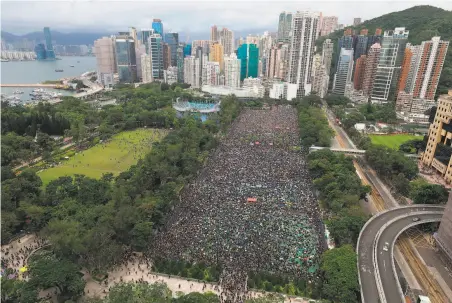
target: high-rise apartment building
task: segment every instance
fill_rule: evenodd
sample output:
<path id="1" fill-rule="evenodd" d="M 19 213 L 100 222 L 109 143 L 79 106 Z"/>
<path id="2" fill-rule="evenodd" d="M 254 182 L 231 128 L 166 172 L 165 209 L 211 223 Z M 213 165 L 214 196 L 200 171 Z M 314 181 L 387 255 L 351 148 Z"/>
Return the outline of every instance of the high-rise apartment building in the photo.
<path id="1" fill-rule="evenodd" d="M 362 23 L 362 22 L 361 18 L 354 18 L 353 23 L 354 26 L 356 26 Z"/>
<path id="2" fill-rule="evenodd" d="M 367 33 L 364 35 L 360 34 L 360 35 L 356 37 L 356 43 L 354 47 L 354 59 L 355 61 L 363 55 L 366 55 L 367 53 L 367 46 L 368 40 Z"/>
<path id="3" fill-rule="evenodd" d="M 449 263 L 452 263 L 452 194 L 449 192 L 449 198 L 445 208 L 444 213 L 439 226 L 438 231 L 434 235 L 437 245 L 447 258 Z"/>
<path id="4" fill-rule="evenodd" d="M 151 56 L 152 70 L 152 74 L 153 80 L 158 79 L 163 80 L 164 63 L 164 59 L 163 40 L 161 35 L 157 33 L 153 33 L 148 39 L 149 51 L 149 55 Z"/>
<path id="5" fill-rule="evenodd" d="M 201 47 L 203 50 L 203 54 L 209 55 L 211 45 L 213 44 L 211 40 L 193 40 L 192 43 L 191 54 L 194 55 L 195 55 L 198 48 L 199 47 Z"/>
<path id="6" fill-rule="evenodd" d="M 374 80 L 377 68 L 381 50 L 381 46 L 379 43 L 375 43 L 370 49 L 366 58 L 365 68 L 362 81 L 361 89 L 363 90 L 363 94 L 367 96 L 371 94 L 373 87 Z"/>
<path id="7" fill-rule="evenodd" d="M 268 58 L 269 52 L 273 44 L 273 39 L 269 33 L 269 32 L 265 31 L 263 35 L 259 37 L 258 50 L 259 48 L 259 56 L 260 58 L 264 57 Z"/>
<path id="8" fill-rule="evenodd" d="M 215 85 L 213 86 L 219 85 L 220 68 L 220 64 L 217 62 L 209 61 L 205 63 L 205 67 L 206 79 L 204 83 L 203 81 L 203 85 Z"/>
<path id="9" fill-rule="evenodd" d="M 120 82 L 127 83 L 132 83 L 137 82 L 137 68 L 136 59 L 135 44 L 133 38 L 129 36 L 129 32 L 120 33 L 115 39 L 115 47 L 117 70 Z"/>
<path id="10" fill-rule="evenodd" d="M 179 43 L 179 34 L 175 32 L 170 32 L 165 34 L 165 44 L 166 42 L 169 46 L 171 54 L 170 63 L 171 66 L 177 66 L 177 50 Z"/>
<path id="11" fill-rule="evenodd" d="M 223 45 L 217 42 L 214 42 L 211 46 L 209 56 L 209 60 L 214 62 L 218 62 L 220 67 L 221 72 L 222 71 L 224 67 L 223 63 L 224 53 Z"/>
<path id="12" fill-rule="evenodd" d="M 403 27 L 399 28 L 396 28 L 392 31 L 385 31 L 384 34 L 381 45 L 381 50 L 371 96 L 372 100 L 379 102 L 385 102 L 395 97 L 399 79 L 400 71 L 403 60 L 404 51 L 406 46 L 409 33 L 410 32 Z"/>
<path id="13" fill-rule="evenodd" d="M 135 47 L 138 48 L 139 46 L 139 42 L 137 38 L 137 31 L 135 27 L 130 27 L 129 29 L 129 33 L 130 37 L 132 37 L 133 38 L 135 43 Z"/>
<path id="14" fill-rule="evenodd" d="M 332 57 L 334 44 L 332 43 L 330 39 L 326 39 L 323 44 L 322 51 L 322 55 L 317 55 L 320 57 L 320 61 L 316 54 L 314 58 L 313 69 L 313 86 L 312 90 L 316 92 L 321 98 L 325 97 L 328 91 L 330 69 L 331 67 Z"/>
<path id="15" fill-rule="evenodd" d="M 283 80 L 287 79 L 288 72 L 289 68 L 289 56 L 290 58 L 289 44 L 281 44 L 281 45 L 277 52 L 276 64 L 274 77 Z"/>
<path id="16" fill-rule="evenodd" d="M 141 60 L 141 56 L 146 53 L 145 45 L 141 45 L 141 42 L 140 45 L 137 47 L 135 47 L 135 54 L 137 66 L 137 79 L 140 81 L 142 78 L 142 69 Z"/>
<path id="17" fill-rule="evenodd" d="M 152 29 L 141 29 L 141 34 L 140 43 L 141 45 L 145 45 L 146 53 L 148 53 L 148 39 L 150 36 L 150 35 L 154 34 L 154 30 Z"/>
<path id="18" fill-rule="evenodd" d="M 349 49 L 353 49 L 354 39 L 352 35 L 350 30 L 346 30 L 348 31 L 344 31 L 344 36 L 338 39 L 337 50 L 336 54 L 337 58 L 336 63 L 339 59 L 340 53 L 342 48 Z"/>
<path id="19" fill-rule="evenodd" d="M 234 54 L 229 55 L 231 56 L 225 56 L 224 59 L 224 84 L 225 86 L 234 87 L 240 87 L 241 62 L 241 60 L 237 58 L 238 57 Z"/>
<path id="20" fill-rule="evenodd" d="M 333 94 L 344 95 L 346 86 L 347 83 L 351 81 L 353 70 L 353 49 L 348 49 L 342 48 L 339 57 L 339 61 L 338 61 L 336 74 L 334 75 Z"/>
<path id="21" fill-rule="evenodd" d="M 334 44 L 330 39 L 326 39 L 323 44 L 322 49 L 322 63 L 326 68 L 327 74 L 329 75 L 331 67 L 333 51 Z"/>
<path id="22" fill-rule="evenodd" d="M 449 185 L 452 181 L 452 156 L 448 159 L 444 158 L 442 154 L 438 152 L 441 151 L 443 145 L 451 147 L 452 137 L 452 91 L 449 91 L 449 95 L 442 95 L 438 98 L 437 109 L 434 120 L 429 127 L 428 139 L 425 151 L 421 155 L 421 161 L 423 165 L 434 168 Z"/>
<path id="23" fill-rule="evenodd" d="M 397 93 L 403 91 L 407 93 L 412 94 L 414 88 L 415 78 L 419 64 L 419 58 L 420 46 L 415 46 L 410 43 L 407 43 L 404 53 L 404 56 L 402 64 L 401 69 L 397 91 Z"/>
<path id="24" fill-rule="evenodd" d="M 216 25 L 213 25 L 211 28 L 210 40 L 214 42 L 219 42 L 219 36 L 218 29 Z"/>
<path id="25" fill-rule="evenodd" d="M 259 43 L 260 37 L 258 36 L 248 35 L 246 38 L 246 42 L 244 43 L 249 44 L 255 44 L 256 46 L 260 44 Z"/>
<path id="26" fill-rule="evenodd" d="M 201 88 L 203 84 L 203 79 L 205 79 L 205 64 L 207 61 L 207 57 L 204 53 L 203 48 L 204 47 L 198 46 L 196 50 L 195 57 L 195 80 L 193 85 L 192 83 L 192 87 L 197 88 Z"/>
<path id="27" fill-rule="evenodd" d="M 101 83 L 105 87 L 109 87 L 113 86 L 114 82 L 114 73 L 116 72 L 115 49 L 115 43 L 114 38 L 110 37 L 104 37 L 94 41 L 94 48 L 96 59 L 96 63 L 97 81 Z"/>
<path id="28" fill-rule="evenodd" d="M 195 80 L 195 63 L 196 57 L 194 56 L 186 56 L 184 59 L 184 83 L 190 84 L 193 87 L 196 81 Z"/>
<path id="29" fill-rule="evenodd" d="M 161 19 L 153 19 L 152 25 L 152 29 L 153 29 L 155 33 L 159 34 L 163 39 L 164 35 L 163 26 Z"/>
<path id="30" fill-rule="evenodd" d="M 177 82 L 178 75 L 178 71 L 176 66 L 171 66 L 166 70 L 164 72 L 164 82 L 170 85 Z"/>
<path id="31" fill-rule="evenodd" d="M 220 32 L 219 34 L 220 42 L 223 46 L 225 55 L 230 55 L 235 52 L 234 34 L 233 31 L 226 29 L 228 28 L 223 28 Z"/>
<path id="32" fill-rule="evenodd" d="M 381 44 L 382 36 L 382 30 L 381 28 L 377 28 L 374 35 L 370 36 L 368 36 L 368 40 L 367 51 L 369 51 L 370 47 L 376 43 L 377 43 Z"/>
<path id="33" fill-rule="evenodd" d="M 142 82 L 144 83 L 148 83 L 153 82 L 152 71 L 152 67 L 151 56 L 148 54 L 142 54 L 141 57 L 141 64 L 142 78 Z"/>
<path id="34" fill-rule="evenodd" d="M 281 12 L 279 16 L 278 31 L 277 41 L 279 42 L 288 43 L 290 42 L 290 33 L 292 25 L 293 18 L 293 14 L 290 12 Z"/>
<path id="35" fill-rule="evenodd" d="M 164 41 L 162 45 L 163 53 L 163 70 L 167 70 L 170 65 L 171 67 L 171 50 L 169 44 L 165 42 Z"/>
<path id="36" fill-rule="evenodd" d="M 315 46 L 315 42 L 317 35 L 317 29 L 319 18 L 318 13 L 308 12 L 298 12 L 293 15 L 289 62 L 289 69 L 287 79 L 289 83 L 298 85 L 297 97 L 303 97 L 307 95 L 311 92 L 312 72 L 312 64 Z"/>
<path id="37" fill-rule="evenodd" d="M 366 62 L 367 56 L 365 55 L 361 55 L 356 61 L 354 73 L 354 81 L 353 79 L 354 85 L 354 89 L 357 90 L 361 90 L 365 71 Z"/>
<path id="38" fill-rule="evenodd" d="M 241 67 L 240 80 L 243 81 L 243 79 L 250 77 L 257 78 L 258 76 L 259 51 L 256 44 L 242 44 L 237 51 L 237 58 L 241 60 Z"/>
<path id="39" fill-rule="evenodd" d="M 338 17 L 336 16 L 324 16 L 322 19 L 320 31 L 320 36 L 324 36 L 329 34 L 335 31 L 338 27 Z"/>
<path id="40" fill-rule="evenodd" d="M 179 44 L 177 48 L 177 62 L 178 74 L 177 78 L 179 83 L 183 83 L 184 81 L 184 55 L 183 44 Z"/>
<path id="41" fill-rule="evenodd" d="M 435 95 L 439 80 L 446 56 L 449 44 L 449 41 L 443 41 L 438 37 L 434 37 L 429 41 L 423 41 L 420 48 L 419 59 L 419 66 L 417 70 L 416 79 L 414 84 L 413 97 L 416 98 L 420 98 L 429 100 L 433 100 Z"/>
<path id="42" fill-rule="evenodd" d="M 323 73 L 322 60 L 322 56 L 319 54 L 315 54 L 313 59 L 312 72 L 312 79 L 313 77 L 312 84 L 312 91 L 318 93 L 321 88 L 322 84 Z"/>

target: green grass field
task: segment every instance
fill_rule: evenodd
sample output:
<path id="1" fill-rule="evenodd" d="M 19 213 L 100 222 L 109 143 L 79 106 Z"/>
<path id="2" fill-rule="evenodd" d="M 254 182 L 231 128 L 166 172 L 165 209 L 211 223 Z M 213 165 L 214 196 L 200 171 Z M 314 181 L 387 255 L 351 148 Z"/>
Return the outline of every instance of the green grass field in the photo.
<path id="1" fill-rule="evenodd" d="M 49 182 L 62 176 L 72 176 L 76 174 L 82 174 L 92 178 L 99 178 L 105 173 L 112 173 L 116 176 L 121 172 L 126 170 L 146 154 L 150 151 L 153 142 L 160 141 L 167 133 L 167 131 L 158 129 L 138 129 L 138 130 L 123 132 L 114 136 L 107 142 L 101 143 L 87 150 L 78 153 L 58 166 L 44 170 L 39 173 L 44 185 L 48 184 Z"/>
<path id="2" fill-rule="evenodd" d="M 400 134 L 396 135 L 369 135 L 370 138 L 372 143 L 378 145 L 383 145 L 389 147 L 389 148 L 398 149 L 400 145 L 407 141 L 414 140 L 412 139 L 417 139 L 422 140 L 423 136 L 419 136 L 404 134 Z"/>

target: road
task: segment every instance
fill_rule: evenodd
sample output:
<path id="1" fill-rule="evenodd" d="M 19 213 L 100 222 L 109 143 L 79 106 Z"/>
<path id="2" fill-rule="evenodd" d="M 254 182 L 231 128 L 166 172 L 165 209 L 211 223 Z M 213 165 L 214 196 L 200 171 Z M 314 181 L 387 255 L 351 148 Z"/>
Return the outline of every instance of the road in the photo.
<path id="1" fill-rule="evenodd" d="M 371 303 L 378 302 L 379 294 L 377 286 L 377 280 L 375 275 L 376 269 L 374 266 L 374 248 L 375 240 L 380 230 L 387 222 L 400 216 L 406 216 L 427 210 L 436 211 L 443 211 L 444 207 L 425 205 L 417 205 L 415 206 L 407 206 L 394 209 L 380 213 L 370 219 L 362 229 L 359 237 L 357 249 L 358 255 L 358 265 L 361 290 L 362 302 Z"/>
<path id="2" fill-rule="evenodd" d="M 384 299 L 380 300 L 383 302 L 404 302 L 403 298 L 403 294 L 399 284 L 397 275 L 395 271 L 393 252 L 395 242 L 400 234 L 405 230 L 414 225 L 431 222 L 436 222 L 440 221 L 444 212 L 444 207 L 441 211 L 410 212 L 386 222 L 385 226 L 378 237 L 377 243 L 374 244 L 375 262 L 378 267 L 380 281 L 384 294 Z M 388 251 L 384 251 L 383 248 L 387 242 L 389 247 Z M 413 223 L 413 218 L 419 218 L 419 221 Z M 367 298 L 366 296 L 366 302 L 370 302 Z"/>

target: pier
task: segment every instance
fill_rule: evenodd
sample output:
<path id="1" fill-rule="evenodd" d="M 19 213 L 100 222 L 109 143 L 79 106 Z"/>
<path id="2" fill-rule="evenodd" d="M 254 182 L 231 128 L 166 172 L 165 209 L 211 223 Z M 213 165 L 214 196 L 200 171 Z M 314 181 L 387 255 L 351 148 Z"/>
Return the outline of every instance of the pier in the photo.
<path id="1" fill-rule="evenodd" d="M 1 87 L 30 87 L 47 88 L 53 88 L 62 87 L 62 85 L 60 84 L 39 84 L 41 83 L 33 84 L 5 84 L 1 83 L 0 86 Z"/>

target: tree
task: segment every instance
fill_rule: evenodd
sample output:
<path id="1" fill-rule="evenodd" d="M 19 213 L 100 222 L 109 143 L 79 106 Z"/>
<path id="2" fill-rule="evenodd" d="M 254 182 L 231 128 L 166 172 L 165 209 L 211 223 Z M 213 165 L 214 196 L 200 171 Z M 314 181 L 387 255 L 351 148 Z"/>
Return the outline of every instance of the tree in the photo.
<path id="1" fill-rule="evenodd" d="M 153 234 L 153 223 L 151 222 L 138 222 L 140 223 L 136 223 L 132 231 L 131 230 L 132 241 L 131 239 L 131 244 L 134 249 L 134 250 L 141 251 L 146 251 L 149 247 L 151 243 L 151 238 Z"/>
<path id="2" fill-rule="evenodd" d="M 444 186 L 436 184 L 430 184 L 424 181 L 425 182 L 413 182 L 411 188 L 410 193 L 410 197 L 412 198 L 414 203 L 419 204 L 445 204 L 448 199 L 448 192 Z"/>
<path id="3" fill-rule="evenodd" d="M 405 196 L 409 194 L 410 188 L 409 180 L 407 179 L 403 173 L 399 173 L 399 174 L 394 176 L 392 179 L 392 183 L 397 192 Z"/>
<path id="4" fill-rule="evenodd" d="M 59 259 L 50 253 L 44 253 L 31 259 L 29 266 L 30 278 L 29 283 L 32 285 L 41 289 L 46 289 L 52 287 L 57 287 L 60 292 L 59 296 L 65 299 L 76 299 L 82 295 L 85 287 L 85 282 L 80 274 L 77 266 L 73 263 L 64 259 Z"/>
<path id="5" fill-rule="evenodd" d="M 1 301 L 7 303 L 15 303 L 13 302 L 22 303 L 34 303 L 38 301 L 38 290 L 29 283 L 23 280 L 13 279 L 8 279 L 7 276 L 13 273 L 11 269 L 7 269 L 1 278 Z"/>
<path id="6" fill-rule="evenodd" d="M 360 231 L 364 225 L 367 219 L 364 215 L 359 216 L 353 215 L 346 211 L 342 211 L 338 216 L 336 216 L 327 224 L 331 234 L 335 242 L 336 246 L 341 246 L 347 244 L 352 245 L 356 245 L 359 235 Z"/>
<path id="7" fill-rule="evenodd" d="M 333 94 L 330 94 L 325 97 L 325 101 L 327 102 L 328 106 L 333 107 L 331 106 L 336 106 L 341 105 L 339 106 L 344 106 L 351 103 L 351 100 L 345 96 Z"/>
<path id="8" fill-rule="evenodd" d="M 343 245 L 343 246 L 329 250 L 323 253 L 321 259 L 321 267 L 324 276 L 323 291 L 323 296 L 333 302 L 359 302 L 359 291 L 357 262 L 356 261 L 357 257 L 351 245 Z"/>
<path id="9" fill-rule="evenodd" d="M 174 303 L 218 303 L 220 302 L 219 298 L 216 294 L 212 292 L 202 293 L 197 292 L 193 292 L 186 295 L 181 296 L 176 299 L 173 300 Z"/>
<path id="10" fill-rule="evenodd" d="M 425 150 L 426 146 L 426 140 L 422 140 L 414 139 L 415 140 L 410 140 L 403 143 L 399 146 L 399 150 L 405 153 L 418 153 L 421 151 Z"/>
<path id="11" fill-rule="evenodd" d="M 111 288 L 107 297 L 105 300 L 105 303 L 125 303 L 123 302 L 138 303 L 157 302 L 160 303 L 171 303 L 172 293 L 165 283 L 155 283 L 151 284 L 139 283 L 121 283 L 116 285 Z"/>
<path id="12" fill-rule="evenodd" d="M 283 303 L 284 301 L 284 297 L 283 295 L 275 294 L 269 294 L 271 295 L 261 296 L 263 297 L 249 299 L 244 302 L 248 303 Z"/>

